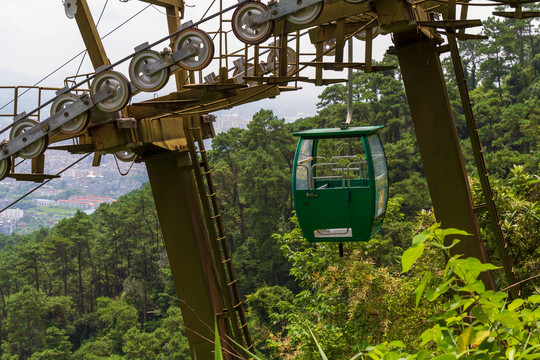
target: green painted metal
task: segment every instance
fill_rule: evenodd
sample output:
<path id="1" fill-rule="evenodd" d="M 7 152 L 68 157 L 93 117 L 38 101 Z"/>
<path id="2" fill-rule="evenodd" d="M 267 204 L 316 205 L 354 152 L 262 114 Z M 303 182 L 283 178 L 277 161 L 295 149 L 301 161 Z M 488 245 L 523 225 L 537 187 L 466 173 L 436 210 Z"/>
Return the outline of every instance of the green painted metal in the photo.
<path id="1" fill-rule="evenodd" d="M 367 126 L 365 127 L 359 127 L 337 128 L 333 128 L 313 129 L 301 131 L 293 133 L 294 136 L 299 136 L 303 138 L 313 139 L 316 138 L 320 139 L 325 138 L 334 138 L 355 137 L 359 137 L 364 135 L 368 135 L 375 134 L 385 126 Z"/>
<path id="2" fill-rule="evenodd" d="M 312 242 L 344 242 L 367 241 L 380 230 L 385 216 L 388 193 L 388 181 L 386 161 L 378 132 L 383 126 L 357 127 L 345 129 L 314 129 L 295 133 L 300 139 L 297 147 L 293 171 L 293 193 L 294 205 L 301 228 L 307 241 Z M 328 147 L 324 144 L 348 138 L 356 138 L 362 149 L 345 146 L 331 158 L 322 159 L 320 150 Z"/>

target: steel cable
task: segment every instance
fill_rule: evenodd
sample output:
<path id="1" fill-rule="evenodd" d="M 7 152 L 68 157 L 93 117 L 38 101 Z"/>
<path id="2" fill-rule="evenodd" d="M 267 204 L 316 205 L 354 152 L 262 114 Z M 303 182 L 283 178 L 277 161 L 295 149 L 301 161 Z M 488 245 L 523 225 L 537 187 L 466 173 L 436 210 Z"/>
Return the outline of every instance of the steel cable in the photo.
<path id="1" fill-rule="evenodd" d="M 2 213 L 13 205 L 17 203 L 25 198 L 34 192 L 54 179 L 55 178 L 50 178 L 31 190 L 0 210 L 0 213 Z M 88 153 L 77 160 L 56 174 L 55 177 L 58 176 L 86 158 L 92 154 Z"/>

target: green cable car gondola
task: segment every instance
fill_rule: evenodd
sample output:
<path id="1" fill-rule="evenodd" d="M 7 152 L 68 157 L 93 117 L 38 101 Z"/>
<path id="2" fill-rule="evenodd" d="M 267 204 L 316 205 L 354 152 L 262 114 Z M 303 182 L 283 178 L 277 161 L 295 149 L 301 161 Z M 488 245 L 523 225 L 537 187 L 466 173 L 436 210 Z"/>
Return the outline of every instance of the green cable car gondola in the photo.
<path id="1" fill-rule="evenodd" d="M 378 133 L 382 126 L 373 126 L 369 127 L 358 127 L 308 130 L 295 133 L 300 139 L 297 147 L 293 171 L 293 191 L 294 205 L 300 226 L 306 239 L 310 242 L 336 242 L 367 241 L 381 229 L 386 210 L 388 195 L 388 183 L 387 166 L 383 148 Z"/>

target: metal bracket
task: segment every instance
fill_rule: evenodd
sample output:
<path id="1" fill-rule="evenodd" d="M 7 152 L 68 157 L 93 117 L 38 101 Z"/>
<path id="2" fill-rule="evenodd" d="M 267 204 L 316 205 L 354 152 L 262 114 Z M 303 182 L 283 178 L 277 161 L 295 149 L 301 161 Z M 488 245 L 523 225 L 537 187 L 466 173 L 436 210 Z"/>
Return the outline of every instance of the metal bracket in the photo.
<path id="1" fill-rule="evenodd" d="M 213 72 L 208 75 L 204 77 L 204 83 L 207 84 L 213 84 L 218 82 L 218 76 Z"/>
<path id="2" fill-rule="evenodd" d="M 200 116 L 200 120 L 201 119 L 203 123 L 212 123 L 216 121 L 216 115 L 210 114 L 204 114 Z"/>
<path id="3" fill-rule="evenodd" d="M 297 11 L 308 7 L 315 4 L 323 2 L 323 0 L 282 0 L 284 1 L 274 2 L 269 4 L 269 9 L 265 12 L 254 16 L 250 18 L 250 26 L 254 27 L 262 24 L 268 21 L 277 19 L 288 15 Z"/>
<path id="4" fill-rule="evenodd" d="M 14 117 L 13 121 L 14 123 L 24 118 L 27 118 L 28 116 L 26 112 L 23 112 Z"/>
<path id="5" fill-rule="evenodd" d="M 141 51 L 147 48 L 150 44 L 148 42 L 144 42 L 146 43 L 143 43 L 134 48 L 134 51 L 137 52 Z"/>
<path id="6" fill-rule="evenodd" d="M 245 63 L 243 59 L 239 59 L 234 62 L 240 72 L 232 79 L 237 83 L 242 83 L 246 78 L 250 77 L 254 77 L 255 71 L 255 66 L 250 66 L 246 71 L 245 67 Z M 258 65 L 258 75 L 264 75 L 270 72 L 273 67 L 273 64 L 268 64 L 262 61 Z"/>
<path id="7" fill-rule="evenodd" d="M 178 28 L 179 31 L 189 28 L 193 26 L 193 21 L 190 20 L 180 25 Z"/>
<path id="8" fill-rule="evenodd" d="M 97 74 L 107 70 L 112 69 L 112 67 L 108 64 L 104 64 L 100 66 L 95 70 L 96 75 Z"/>
<path id="9" fill-rule="evenodd" d="M 116 120 L 117 127 L 121 129 L 128 129 L 137 128 L 137 122 L 135 118 L 121 118 Z"/>
<path id="10" fill-rule="evenodd" d="M 152 63 L 144 67 L 144 71 L 146 75 L 151 75 L 165 68 L 172 66 L 176 63 L 184 59 L 194 56 L 198 52 L 198 47 L 192 43 L 188 45 L 171 54 L 164 54 L 161 60 Z"/>
<path id="11" fill-rule="evenodd" d="M 65 86 L 64 88 L 60 89 L 57 91 L 55 93 L 56 96 L 59 96 L 65 93 L 68 93 L 70 88 L 68 87 L 70 86 Z"/>

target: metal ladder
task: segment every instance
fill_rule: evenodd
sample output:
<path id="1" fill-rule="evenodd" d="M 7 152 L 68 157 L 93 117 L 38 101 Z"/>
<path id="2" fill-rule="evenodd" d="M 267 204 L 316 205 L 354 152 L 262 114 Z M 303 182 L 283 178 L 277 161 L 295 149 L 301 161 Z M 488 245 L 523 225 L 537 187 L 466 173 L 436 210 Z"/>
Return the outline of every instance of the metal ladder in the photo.
<path id="1" fill-rule="evenodd" d="M 187 127 L 185 133 L 189 152 L 207 226 L 215 262 L 222 288 L 226 308 L 222 315 L 228 319 L 235 341 L 253 354 L 254 350 L 237 284 L 232 265 L 231 255 L 228 247 L 215 189 L 202 136 L 201 127 Z"/>
<path id="2" fill-rule="evenodd" d="M 498 250 L 509 286 L 517 283 L 513 269 L 507 250 L 507 244 L 501 229 L 498 215 L 483 155 L 483 152 L 478 133 L 467 86 L 461 59 L 457 43 L 457 34 L 448 33 L 448 41 L 454 70 L 469 134 L 476 166 L 484 198 L 484 204 L 475 205 L 473 209 L 476 214 L 487 210 L 490 221 L 490 227 L 495 239 Z M 519 290 L 515 285 L 510 288 L 511 295 L 516 299 L 519 295 Z"/>

